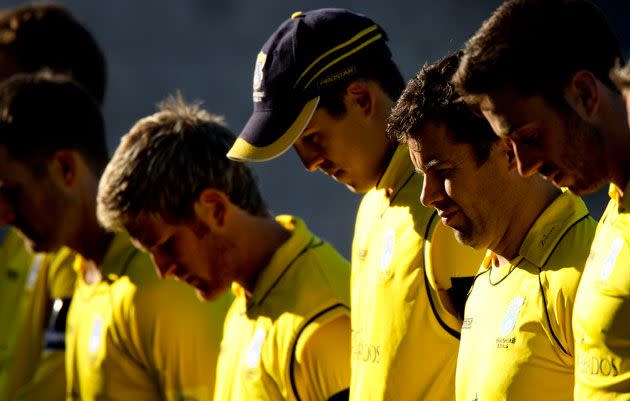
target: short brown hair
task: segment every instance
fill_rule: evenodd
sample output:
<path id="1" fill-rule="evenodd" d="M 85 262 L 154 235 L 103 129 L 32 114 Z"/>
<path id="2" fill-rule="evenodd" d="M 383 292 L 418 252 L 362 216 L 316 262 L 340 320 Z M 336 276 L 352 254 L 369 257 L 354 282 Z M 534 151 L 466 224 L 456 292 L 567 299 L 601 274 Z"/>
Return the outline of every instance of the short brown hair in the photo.
<path id="1" fill-rule="evenodd" d="M 155 214 L 168 221 L 188 221 L 194 216 L 193 207 L 195 200 L 205 188 L 215 188 L 225 193 L 234 204 L 254 215 L 266 215 L 267 211 L 252 173 L 245 164 L 232 161 L 225 156 L 235 140 L 235 136 L 225 125 L 222 117 L 210 114 L 200 108 L 198 103 L 187 104 L 179 93 L 160 103 L 160 111 L 138 121 L 124 137 L 102 176 L 97 197 L 97 215 L 102 225 L 111 230 L 122 230 L 129 221 L 138 217 L 142 213 Z"/>
<path id="2" fill-rule="evenodd" d="M 458 143 L 464 143 L 471 146 L 478 164 L 483 164 L 487 159 L 493 144 L 497 142 L 498 138 L 493 132 L 490 126 L 482 116 L 474 112 L 463 102 L 459 100 L 459 96 L 450 80 L 457 69 L 463 53 L 460 51 L 445 57 L 432 65 L 425 65 L 407 85 L 388 118 L 387 135 L 393 140 L 404 142 L 410 139 L 418 139 L 421 128 L 428 122 L 441 122 L 446 124 L 451 139 Z"/>
<path id="3" fill-rule="evenodd" d="M 86 28 L 74 18 L 68 10 L 61 6 L 50 4 L 22 6 L 0 12 L 0 61 L 16 73 L 33 73 L 46 68 L 57 74 L 65 74 L 81 84 L 99 105 L 103 103 L 107 78 L 106 64 L 104 55 L 98 44 Z"/>
<path id="4" fill-rule="evenodd" d="M 618 40 L 604 16 L 596 6 L 585 0 L 508 0 L 501 5 L 466 44 L 461 64 L 453 79 L 459 92 L 463 95 L 474 100 L 475 95 L 486 94 L 502 88 L 511 88 L 524 95 L 542 94 L 554 106 L 566 105 L 563 92 L 574 73 L 580 70 L 590 70 L 604 85 L 616 90 L 609 77 L 609 71 L 622 56 Z"/>

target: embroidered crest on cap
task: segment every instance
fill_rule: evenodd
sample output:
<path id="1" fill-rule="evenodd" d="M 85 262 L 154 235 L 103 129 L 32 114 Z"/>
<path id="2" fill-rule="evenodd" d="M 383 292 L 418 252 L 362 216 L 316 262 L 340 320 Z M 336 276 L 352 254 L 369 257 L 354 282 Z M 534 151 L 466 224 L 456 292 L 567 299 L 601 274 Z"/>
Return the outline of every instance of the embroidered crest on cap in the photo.
<path id="1" fill-rule="evenodd" d="M 264 96 L 264 92 L 260 91 L 262 87 L 263 77 L 264 79 L 263 73 L 263 69 L 267 58 L 266 54 L 261 52 L 258 55 L 256 60 L 255 69 L 253 77 L 253 102 L 260 102 Z"/>
<path id="2" fill-rule="evenodd" d="M 499 329 L 501 336 L 506 336 L 512 331 L 515 326 L 517 319 L 518 314 L 522 307 L 524 302 L 524 298 L 519 296 L 513 298 L 508 307 L 505 315 Z"/>

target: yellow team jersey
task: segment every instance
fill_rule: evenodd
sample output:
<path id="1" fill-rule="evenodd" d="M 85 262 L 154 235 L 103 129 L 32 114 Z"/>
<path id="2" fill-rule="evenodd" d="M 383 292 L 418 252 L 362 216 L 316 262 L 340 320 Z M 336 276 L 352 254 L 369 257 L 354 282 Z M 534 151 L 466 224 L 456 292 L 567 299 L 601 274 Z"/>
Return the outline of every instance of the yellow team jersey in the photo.
<path id="1" fill-rule="evenodd" d="M 65 375 L 58 373 L 64 369 L 65 333 L 65 314 L 74 288 L 75 276 L 72 266 L 72 254 L 66 247 L 52 255 L 34 254 L 27 249 L 24 242 L 15 229 L 10 228 L 0 246 L 0 328 L 0 400 L 42 400 L 59 401 L 65 399 Z M 52 309 L 56 304 L 57 310 Z"/>
<path id="2" fill-rule="evenodd" d="M 456 313 L 457 307 L 462 306 L 465 295 L 483 257 L 483 251 L 477 251 L 456 242 L 452 230 L 440 224 L 435 211 L 419 204 L 423 177 L 415 172 L 405 145 L 399 145 L 378 185 L 365 195 L 359 208 L 353 241 L 351 290 L 352 306 L 352 378 L 349 398 L 354 401 L 407 400 L 453 400 L 456 362 L 461 322 Z"/>
<path id="3" fill-rule="evenodd" d="M 160 280 L 148 255 L 133 247 L 127 235 L 120 233 L 114 237 L 101 266 L 103 281 L 90 285 L 83 280 L 86 260 L 77 256 L 74 268 L 78 270 L 77 286 L 68 316 L 66 363 L 68 387 L 67 400 L 121 400 L 211 400 L 214 383 L 215 368 L 222 331 L 223 320 L 231 299 L 229 295 L 213 302 L 203 303 L 197 299 L 192 288 L 171 279 Z"/>
<path id="4" fill-rule="evenodd" d="M 573 324 L 575 336 L 576 358 L 576 373 L 575 400 L 630 400 L 630 205 L 630 184 L 624 189 L 625 199 L 621 197 L 617 188 L 613 185 L 610 190 L 611 200 L 597 228 L 596 234 L 577 295 Z"/>
<path id="5" fill-rule="evenodd" d="M 217 370 L 215 401 L 292 400 L 312 401 L 317 400 L 324 401 L 348 388 L 350 376 L 349 269 L 348 262 L 329 245 L 310 233 L 302 221 L 292 216 L 279 216 L 276 220 L 292 233 L 290 238 L 277 249 L 269 263 L 258 278 L 251 298 L 246 297 L 242 288 L 233 283 L 233 290 L 237 296 L 226 317 L 223 339 Z"/>
<path id="6" fill-rule="evenodd" d="M 595 231 L 596 223 L 590 216 L 582 199 L 565 191 L 549 205 L 533 224 L 520 248 L 518 256 L 502 267 L 493 267 L 493 253 L 489 252 L 474 283 L 467 301 L 457 368 L 456 391 L 457 401 L 489 401 L 510 400 L 517 401 L 572 400 L 574 377 L 574 352 L 571 322 L 575 295 Z"/>

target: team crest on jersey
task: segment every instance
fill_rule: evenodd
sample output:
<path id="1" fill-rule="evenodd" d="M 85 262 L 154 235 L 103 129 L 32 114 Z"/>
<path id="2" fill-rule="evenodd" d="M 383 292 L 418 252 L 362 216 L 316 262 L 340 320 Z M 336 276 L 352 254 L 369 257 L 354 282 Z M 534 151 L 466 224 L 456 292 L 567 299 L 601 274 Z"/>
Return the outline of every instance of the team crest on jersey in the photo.
<path id="1" fill-rule="evenodd" d="M 37 254 L 34 258 L 33 262 L 26 281 L 26 289 L 30 291 L 34 286 L 38 276 L 39 271 L 41 267 L 43 259 L 43 255 Z"/>
<path id="2" fill-rule="evenodd" d="M 266 60 L 267 55 L 261 52 L 257 56 L 253 78 L 253 98 L 254 102 L 260 102 L 264 96 L 264 92 L 261 91 L 264 75 L 263 70 Z"/>
<path id="3" fill-rule="evenodd" d="M 259 327 L 255 332 L 246 354 L 246 364 L 249 369 L 253 369 L 257 367 L 259 363 L 261 355 L 262 346 L 266 338 L 266 330 L 261 327 Z"/>
<path id="4" fill-rule="evenodd" d="M 505 315 L 501 323 L 499 330 L 501 336 L 504 337 L 508 335 L 514 329 L 517 319 L 519 313 L 524 303 L 524 298 L 519 296 L 513 298 L 508 307 Z"/>
<path id="5" fill-rule="evenodd" d="M 104 324 L 103 320 L 98 316 L 93 322 L 92 326 L 92 330 L 89 339 L 88 350 L 90 354 L 95 354 L 98 350 L 100 348 L 103 331 Z"/>
<path id="6" fill-rule="evenodd" d="M 619 237 L 614 240 L 607 256 L 601 268 L 600 273 L 600 280 L 607 280 L 611 274 L 615 265 L 618 256 L 624 244 L 623 238 Z"/>
<path id="7" fill-rule="evenodd" d="M 393 257 L 395 242 L 395 232 L 392 228 L 385 233 L 383 249 L 381 257 L 381 271 L 385 271 L 390 265 Z"/>

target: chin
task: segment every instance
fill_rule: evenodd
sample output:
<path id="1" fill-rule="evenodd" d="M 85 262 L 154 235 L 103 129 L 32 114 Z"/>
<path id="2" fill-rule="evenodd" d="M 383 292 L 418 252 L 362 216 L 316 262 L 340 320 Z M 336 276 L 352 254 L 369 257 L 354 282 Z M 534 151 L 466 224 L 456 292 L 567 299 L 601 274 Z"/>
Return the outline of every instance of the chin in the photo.
<path id="1" fill-rule="evenodd" d="M 352 192 L 358 194 L 364 194 L 368 192 L 376 186 L 376 182 L 372 183 L 364 183 L 348 182 L 343 184 Z"/>
<path id="2" fill-rule="evenodd" d="M 607 182 L 603 180 L 598 181 L 594 180 L 589 182 L 580 182 L 570 186 L 568 188 L 571 192 L 579 196 L 587 195 L 595 192 L 602 188 Z"/>
<path id="3" fill-rule="evenodd" d="M 196 288 L 195 291 L 197 298 L 201 301 L 206 302 L 213 301 L 220 297 L 227 289 L 202 289 Z"/>
<path id="4" fill-rule="evenodd" d="M 471 247 L 475 249 L 479 249 L 486 248 L 485 244 L 482 244 L 482 241 L 470 232 L 456 229 L 453 229 L 455 234 L 457 241 L 464 245 Z"/>

